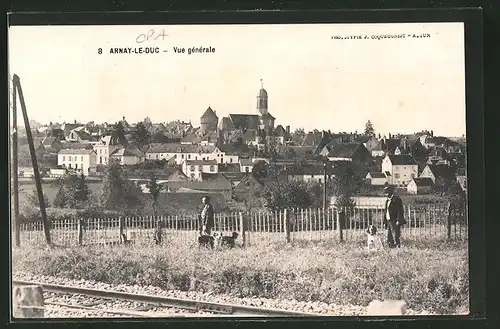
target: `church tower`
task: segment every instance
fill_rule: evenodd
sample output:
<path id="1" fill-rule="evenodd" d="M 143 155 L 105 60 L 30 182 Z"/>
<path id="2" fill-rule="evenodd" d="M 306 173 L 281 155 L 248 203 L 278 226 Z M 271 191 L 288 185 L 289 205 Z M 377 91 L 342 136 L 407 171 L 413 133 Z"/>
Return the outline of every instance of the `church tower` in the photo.
<path id="1" fill-rule="evenodd" d="M 269 113 L 268 108 L 268 95 L 267 91 L 263 87 L 263 83 L 261 78 L 261 88 L 257 96 L 257 111 L 259 116 L 260 128 L 266 130 L 274 130 L 274 124 L 275 118 Z"/>
<path id="2" fill-rule="evenodd" d="M 268 113 L 268 96 L 267 92 L 263 87 L 263 83 L 261 78 L 261 88 L 257 97 L 257 109 L 260 115 L 263 115 Z"/>

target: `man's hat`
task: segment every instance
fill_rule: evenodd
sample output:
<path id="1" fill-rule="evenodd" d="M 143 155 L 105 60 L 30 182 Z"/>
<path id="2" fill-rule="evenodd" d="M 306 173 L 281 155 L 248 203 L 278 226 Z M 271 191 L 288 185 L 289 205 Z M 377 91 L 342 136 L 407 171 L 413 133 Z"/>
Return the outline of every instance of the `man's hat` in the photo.
<path id="1" fill-rule="evenodd" d="M 385 193 L 394 192 L 394 187 L 391 185 L 386 185 L 383 190 L 384 192 Z"/>

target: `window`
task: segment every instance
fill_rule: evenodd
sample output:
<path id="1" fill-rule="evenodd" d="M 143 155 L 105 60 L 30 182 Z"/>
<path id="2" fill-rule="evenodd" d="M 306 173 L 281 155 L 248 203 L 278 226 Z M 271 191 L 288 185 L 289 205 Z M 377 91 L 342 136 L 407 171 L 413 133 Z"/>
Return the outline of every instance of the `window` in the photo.
<path id="1" fill-rule="evenodd" d="M 157 155 L 156 153 L 156 159 L 160 158 L 159 157 L 158 153 Z"/>
<path id="2" fill-rule="evenodd" d="M 184 154 L 181 154 L 181 159 L 184 159 Z"/>
<path id="3" fill-rule="evenodd" d="M 65 161 L 65 156 L 62 156 L 62 161 Z"/>
<path id="4" fill-rule="evenodd" d="M 201 171 L 203 170 L 203 168 L 200 164 L 200 166 L 198 166 L 198 170 Z"/>
<path id="5" fill-rule="evenodd" d="M 78 169 L 78 163 L 75 164 L 75 169 Z"/>
<path id="6" fill-rule="evenodd" d="M 195 170 L 195 166 L 190 166 L 190 170 L 193 171 Z"/>
<path id="7" fill-rule="evenodd" d="M 72 157 L 70 156 L 68 156 L 68 161 L 72 161 Z"/>
<path id="8" fill-rule="evenodd" d="M 214 172 L 212 171 L 214 171 L 214 167 L 212 164 L 210 167 L 210 171 Z"/>
<path id="9" fill-rule="evenodd" d="M 100 164 L 104 163 L 103 162 L 103 158 L 101 156 L 100 158 Z"/>
<path id="10" fill-rule="evenodd" d="M 397 172 L 395 175 L 396 180 L 397 179 L 401 177 L 400 176 Z"/>
<path id="11" fill-rule="evenodd" d="M 67 166 L 71 169 L 72 169 L 72 167 L 71 163 Z"/>
<path id="12" fill-rule="evenodd" d="M 320 180 L 319 178 L 318 181 L 321 185 L 322 181 L 321 178 Z"/>
<path id="13" fill-rule="evenodd" d="M 191 154 L 188 154 L 188 159 L 192 158 L 191 157 Z"/>
<path id="14" fill-rule="evenodd" d="M 233 159 L 231 157 L 230 159 L 230 163 L 233 163 Z"/>
<path id="15" fill-rule="evenodd" d="M 249 167 L 245 167 L 245 172 L 248 173 L 249 171 Z"/>
<path id="16" fill-rule="evenodd" d="M 194 173 L 191 173 L 190 176 L 192 178 L 196 177 L 195 176 Z"/>
<path id="17" fill-rule="evenodd" d="M 99 150 L 99 154 L 102 154 L 102 151 L 104 150 L 100 149 Z"/>
<path id="18" fill-rule="evenodd" d="M 83 162 L 84 161 L 84 157 L 82 155 L 81 157 L 81 161 Z"/>

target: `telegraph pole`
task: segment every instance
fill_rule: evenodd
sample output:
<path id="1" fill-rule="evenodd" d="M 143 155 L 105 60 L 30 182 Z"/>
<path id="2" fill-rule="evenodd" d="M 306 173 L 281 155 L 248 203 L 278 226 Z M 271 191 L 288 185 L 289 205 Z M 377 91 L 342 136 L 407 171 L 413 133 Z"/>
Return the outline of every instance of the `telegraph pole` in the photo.
<path id="1" fill-rule="evenodd" d="M 328 164 L 328 160 L 326 157 L 324 160 L 323 166 L 324 164 L 324 183 L 323 200 L 324 214 L 328 213 L 327 212 L 327 203 L 328 205 L 327 196 L 327 176 Z"/>
<path id="2" fill-rule="evenodd" d="M 36 157 L 35 147 L 34 144 L 28 116 L 19 77 L 14 73 L 13 80 L 14 87 L 18 94 L 23 115 L 28 143 L 30 151 L 32 162 L 35 179 L 37 190 L 41 214 L 44 230 L 46 241 L 49 246 L 52 246 L 48 218 L 47 220 L 46 207 L 42 187 L 40 174 Z"/>
<path id="3" fill-rule="evenodd" d="M 18 147 L 17 138 L 18 140 L 17 131 L 17 98 L 16 85 L 12 82 L 12 92 L 11 96 L 12 108 L 12 125 L 13 129 L 11 133 L 11 175 L 12 179 L 11 194 L 11 198 L 12 202 L 11 209 L 13 208 L 13 220 L 15 228 L 15 246 L 20 248 L 20 230 L 19 207 L 19 193 L 18 170 Z"/>

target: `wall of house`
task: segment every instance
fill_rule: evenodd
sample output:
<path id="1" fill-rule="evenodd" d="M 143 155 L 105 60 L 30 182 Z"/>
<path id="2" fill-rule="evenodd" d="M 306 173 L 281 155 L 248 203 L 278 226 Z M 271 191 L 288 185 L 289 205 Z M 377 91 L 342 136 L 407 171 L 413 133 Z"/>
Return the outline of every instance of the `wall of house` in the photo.
<path id="1" fill-rule="evenodd" d="M 414 178 L 418 176 L 418 165 L 399 165 L 395 166 L 391 166 L 393 167 L 392 180 L 392 184 L 399 186 L 405 186 Z"/>
<path id="2" fill-rule="evenodd" d="M 423 177 L 430 178 L 436 185 L 436 179 L 432 172 L 428 166 L 426 166 L 423 170 L 419 177 Z"/>
<path id="3" fill-rule="evenodd" d="M 214 174 L 218 173 L 218 166 L 216 165 L 189 165 L 185 162 L 184 161 L 182 168 L 183 173 L 189 178 L 192 179 L 198 180 L 202 180 L 201 174 L 203 173 L 207 173 Z"/>
<path id="4" fill-rule="evenodd" d="M 380 186 L 384 185 L 388 182 L 387 178 L 371 178 L 371 185 Z"/>

